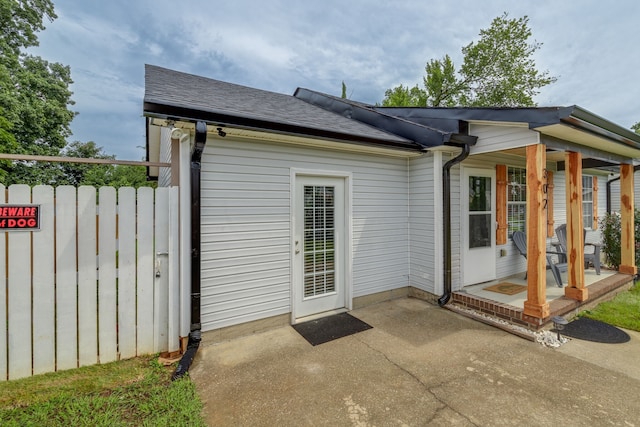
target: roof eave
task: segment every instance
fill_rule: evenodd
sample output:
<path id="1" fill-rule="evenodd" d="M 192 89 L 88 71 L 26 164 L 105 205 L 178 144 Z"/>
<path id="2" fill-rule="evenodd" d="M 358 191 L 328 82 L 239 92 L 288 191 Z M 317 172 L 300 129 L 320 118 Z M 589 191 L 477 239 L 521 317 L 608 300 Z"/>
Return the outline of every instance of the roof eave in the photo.
<path id="1" fill-rule="evenodd" d="M 301 126 L 235 115 L 199 110 L 173 105 L 162 104 L 145 100 L 143 110 L 145 116 L 170 120 L 193 121 L 204 121 L 209 124 L 222 127 L 226 126 L 244 129 L 272 132 L 282 134 L 312 137 L 348 143 L 381 146 L 414 152 L 423 150 L 420 145 L 412 141 L 387 140 L 327 130 Z"/>
<path id="2" fill-rule="evenodd" d="M 640 135 L 628 129 L 609 121 L 578 106 L 572 106 L 563 110 L 564 114 L 560 115 L 559 119 L 561 123 L 589 132 L 635 149 L 640 149 Z"/>

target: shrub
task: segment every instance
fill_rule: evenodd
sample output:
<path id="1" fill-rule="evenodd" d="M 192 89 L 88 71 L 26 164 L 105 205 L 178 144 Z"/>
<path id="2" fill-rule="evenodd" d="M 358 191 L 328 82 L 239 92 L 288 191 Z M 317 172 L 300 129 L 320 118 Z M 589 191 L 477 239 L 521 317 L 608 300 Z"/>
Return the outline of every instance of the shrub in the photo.
<path id="1" fill-rule="evenodd" d="M 604 253 L 606 263 L 611 267 L 617 270 L 621 262 L 621 220 L 620 213 L 606 213 L 599 223 L 602 234 L 603 244 L 601 251 Z M 636 209 L 634 214 L 635 222 L 635 264 L 640 267 L 640 210 Z"/>

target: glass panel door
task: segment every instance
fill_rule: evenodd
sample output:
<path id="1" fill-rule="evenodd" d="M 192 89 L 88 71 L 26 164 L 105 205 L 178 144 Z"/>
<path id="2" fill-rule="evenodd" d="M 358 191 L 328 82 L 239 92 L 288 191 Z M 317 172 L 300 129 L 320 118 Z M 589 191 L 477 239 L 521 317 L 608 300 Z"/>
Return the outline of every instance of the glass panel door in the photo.
<path id="1" fill-rule="evenodd" d="M 332 311 L 346 306 L 345 274 L 346 232 L 345 197 L 345 179 L 338 177 L 312 176 L 296 176 L 294 207 L 295 211 L 293 247 L 292 251 L 294 271 L 293 310 L 294 319 Z"/>
<path id="2" fill-rule="evenodd" d="M 304 270 L 304 298 L 335 292 L 336 287 L 335 278 L 335 205 L 334 200 L 335 188 L 330 186 L 304 186 L 304 240 L 303 244 Z"/>
<path id="3" fill-rule="evenodd" d="M 492 235 L 492 182 L 491 177 L 477 176 L 469 176 L 469 183 L 469 248 L 490 247 Z"/>
<path id="4" fill-rule="evenodd" d="M 495 214 L 495 170 L 464 167 L 461 181 L 462 205 L 461 254 L 462 282 L 464 286 L 496 279 Z"/>

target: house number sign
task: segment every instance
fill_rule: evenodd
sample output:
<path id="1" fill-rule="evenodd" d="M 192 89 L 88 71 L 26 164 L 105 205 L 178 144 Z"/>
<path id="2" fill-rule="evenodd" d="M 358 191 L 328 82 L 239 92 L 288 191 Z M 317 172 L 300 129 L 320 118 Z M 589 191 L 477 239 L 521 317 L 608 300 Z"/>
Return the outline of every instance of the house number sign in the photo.
<path id="1" fill-rule="evenodd" d="M 17 230 L 26 231 L 30 231 L 39 230 L 40 226 L 40 205 L 0 205 L 0 231 L 13 231 Z"/>
<path id="2" fill-rule="evenodd" d="M 547 180 L 548 182 L 548 176 L 547 169 L 544 169 L 543 174 L 543 180 L 544 182 L 542 187 L 543 193 L 543 210 L 546 210 L 548 206 L 548 185 Z"/>

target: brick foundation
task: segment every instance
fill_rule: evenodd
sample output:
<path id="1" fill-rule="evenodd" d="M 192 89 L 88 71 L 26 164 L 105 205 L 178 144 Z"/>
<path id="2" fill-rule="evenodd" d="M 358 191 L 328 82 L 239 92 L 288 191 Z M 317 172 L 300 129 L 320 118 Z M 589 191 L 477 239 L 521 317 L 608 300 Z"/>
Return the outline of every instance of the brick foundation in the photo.
<path id="1" fill-rule="evenodd" d="M 633 285 L 633 276 L 617 274 L 588 286 L 589 298 L 586 302 L 562 297 L 549 302 L 550 312 L 549 316 L 542 319 L 523 314 L 523 309 L 466 293 L 456 292 L 452 294 L 452 303 L 462 307 L 478 311 L 507 321 L 513 324 L 520 325 L 533 330 L 539 330 L 551 322 L 551 317 L 559 315 L 572 318 L 580 311 L 591 308 L 601 302 L 611 299 L 620 292 L 630 289 Z"/>

